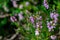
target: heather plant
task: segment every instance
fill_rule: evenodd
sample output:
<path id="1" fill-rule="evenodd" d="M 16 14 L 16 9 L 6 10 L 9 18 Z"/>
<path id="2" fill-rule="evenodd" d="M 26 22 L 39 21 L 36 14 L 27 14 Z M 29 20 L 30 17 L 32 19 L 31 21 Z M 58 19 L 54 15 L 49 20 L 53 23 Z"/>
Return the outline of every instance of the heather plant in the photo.
<path id="1" fill-rule="evenodd" d="M 60 40 L 60 0 L 1 0 L 0 3 L 0 40 Z"/>

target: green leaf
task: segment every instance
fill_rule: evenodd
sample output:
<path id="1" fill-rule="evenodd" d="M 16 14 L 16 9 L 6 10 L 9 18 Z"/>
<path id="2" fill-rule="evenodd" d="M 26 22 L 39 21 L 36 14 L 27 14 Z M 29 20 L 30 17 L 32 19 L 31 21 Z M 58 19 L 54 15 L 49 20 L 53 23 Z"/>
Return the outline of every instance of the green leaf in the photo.
<path id="1" fill-rule="evenodd" d="M 7 19 L 5 19 L 0 22 L 0 27 L 6 24 L 7 23 Z"/>

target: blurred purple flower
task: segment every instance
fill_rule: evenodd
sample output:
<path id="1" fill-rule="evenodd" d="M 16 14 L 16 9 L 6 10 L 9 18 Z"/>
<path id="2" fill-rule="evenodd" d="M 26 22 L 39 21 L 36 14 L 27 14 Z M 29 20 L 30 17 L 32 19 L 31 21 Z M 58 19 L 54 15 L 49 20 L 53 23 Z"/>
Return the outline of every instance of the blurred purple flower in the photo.
<path id="1" fill-rule="evenodd" d="M 35 30 L 35 35 L 38 36 L 39 35 L 39 31 L 37 30 Z"/>
<path id="2" fill-rule="evenodd" d="M 58 18 L 56 17 L 60 16 L 56 13 L 50 13 L 50 15 L 51 19 L 55 19 L 53 20 L 55 24 L 56 23 L 57 23 Z"/>
<path id="3" fill-rule="evenodd" d="M 55 35 L 52 35 L 49 37 L 53 40 L 57 39 L 56 38 L 56 36 Z"/>
<path id="4" fill-rule="evenodd" d="M 36 28 L 40 28 L 38 27 L 42 28 L 42 22 L 37 22 L 36 24 Z"/>
<path id="5" fill-rule="evenodd" d="M 32 23 L 34 23 L 34 19 L 31 15 L 30 18 L 30 19 Z"/>
<path id="6" fill-rule="evenodd" d="M 10 20 L 13 22 L 17 21 L 17 20 L 13 15 L 12 17 L 11 15 Z"/>
<path id="7" fill-rule="evenodd" d="M 40 23 L 40 28 L 42 28 L 42 21 L 40 21 L 40 22 L 39 25 Z"/>
<path id="8" fill-rule="evenodd" d="M 48 26 L 49 31 L 51 31 L 54 27 L 55 26 Z"/>
<path id="9" fill-rule="evenodd" d="M 50 8 L 49 7 L 48 3 L 47 5 L 47 0 L 44 0 L 44 3 L 43 3 L 46 9 Z"/>
<path id="10" fill-rule="evenodd" d="M 13 5 L 15 8 L 18 7 L 18 6 L 16 2 L 17 1 L 12 1 Z"/>
<path id="11" fill-rule="evenodd" d="M 57 18 L 59 15 L 58 14 L 54 14 L 54 19 L 57 20 Z"/>
<path id="12" fill-rule="evenodd" d="M 52 18 L 53 20 L 54 13 L 50 13 L 51 20 Z"/>
<path id="13" fill-rule="evenodd" d="M 53 20 L 55 24 L 56 22 L 57 24 L 57 20 Z"/>
<path id="14" fill-rule="evenodd" d="M 28 0 L 25 4 L 27 7 L 29 4 Z"/>
<path id="15" fill-rule="evenodd" d="M 44 0 L 44 3 L 48 2 L 46 1 L 48 0 Z"/>
<path id="16" fill-rule="evenodd" d="M 39 27 L 42 29 L 42 26 Z"/>
<path id="17" fill-rule="evenodd" d="M 55 27 L 53 26 L 52 26 L 50 22 L 47 22 L 47 26 L 50 32 L 53 28 Z"/>
<path id="18" fill-rule="evenodd" d="M 49 7 L 49 5 L 45 3 L 44 5 L 47 10 Z"/>
<path id="19" fill-rule="evenodd" d="M 53 18 L 56 19 L 57 19 L 57 18 L 59 15 L 55 13 L 50 13 L 50 16 L 52 20 Z"/>
<path id="20" fill-rule="evenodd" d="M 42 16 L 40 16 L 39 19 L 42 20 Z"/>
<path id="21" fill-rule="evenodd" d="M 37 29 L 38 27 L 42 28 L 42 16 L 38 17 L 37 16 L 37 20 L 40 20 L 40 22 L 37 22 L 36 25 Z"/>
<path id="22" fill-rule="evenodd" d="M 21 9 L 23 9 L 23 4 L 20 4 L 19 7 Z"/>
<path id="23" fill-rule="evenodd" d="M 47 22 L 47 26 L 50 32 L 53 28 L 55 28 L 58 18 L 56 17 L 60 16 L 56 13 L 50 13 L 50 15 L 51 19 L 55 19 L 53 21 Z"/>
<path id="24" fill-rule="evenodd" d="M 40 27 L 39 26 L 39 23 L 36 23 L 36 28 Z"/>
<path id="25" fill-rule="evenodd" d="M 23 18 L 23 17 L 22 13 L 19 13 L 18 16 L 19 16 L 19 20 L 22 20 Z"/>

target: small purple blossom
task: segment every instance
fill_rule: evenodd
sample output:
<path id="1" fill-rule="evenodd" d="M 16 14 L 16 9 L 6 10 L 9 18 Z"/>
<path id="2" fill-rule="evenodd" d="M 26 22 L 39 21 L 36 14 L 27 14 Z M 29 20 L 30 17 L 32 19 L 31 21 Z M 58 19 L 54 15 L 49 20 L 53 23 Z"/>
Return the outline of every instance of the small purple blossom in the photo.
<path id="1" fill-rule="evenodd" d="M 22 12 L 21 12 L 17 15 L 19 16 L 19 20 L 22 20 L 24 18 L 22 14 Z"/>
<path id="2" fill-rule="evenodd" d="M 26 2 L 25 5 L 28 6 L 29 4 L 29 2 Z"/>
<path id="3" fill-rule="evenodd" d="M 21 9 L 23 9 L 23 4 L 20 4 L 19 7 Z"/>
<path id="4" fill-rule="evenodd" d="M 36 23 L 36 28 L 40 27 L 39 26 L 39 23 Z"/>
<path id="5" fill-rule="evenodd" d="M 39 19 L 42 20 L 42 16 L 40 16 Z"/>
<path id="6" fill-rule="evenodd" d="M 43 26 L 40 26 L 41 30 Z"/>
<path id="7" fill-rule="evenodd" d="M 31 15 L 30 18 L 30 19 L 32 23 L 34 23 L 34 19 Z"/>
<path id="8" fill-rule="evenodd" d="M 17 1 L 12 1 L 14 7 L 16 8 L 18 6 L 16 2 Z"/>
<path id="9" fill-rule="evenodd" d="M 52 20 L 53 18 L 56 19 L 57 19 L 57 18 L 59 15 L 55 13 L 50 13 L 50 16 Z"/>
<path id="10" fill-rule="evenodd" d="M 49 7 L 49 5 L 45 3 L 44 5 L 47 10 Z"/>
<path id="11" fill-rule="evenodd" d="M 39 26 L 40 24 L 40 28 L 42 28 L 42 21 L 40 21 Z"/>
<path id="12" fill-rule="evenodd" d="M 57 23 L 57 20 L 53 20 L 54 23 Z"/>
<path id="13" fill-rule="evenodd" d="M 50 31 L 54 28 L 53 24 L 52 26 L 50 22 L 47 22 L 47 27 L 49 30 Z"/>
<path id="14" fill-rule="evenodd" d="M 44 3 L 48 2 L 46 1 L 48 0 L 44 0 Z"/>
<path id="15" fill-rule="evenodd" d="M 53 28 L 55 28 L 58 18 L 56 17 L 60 16 L 56 13 L 50 13 L 51 20 L 52 18 L 53 20 L 49 22 L 47 22 L 47 26 L 50 32 Z"/>
<path id="16" fill-rule="evenodd" d="M 51 20 L 52 18 L 53 20 L 54 13 L 50 13 Z"/>
<path id="17" fill-rule="evenodd" d="M 58 14 L 54 14 L 54 19 L 57 20 L 57 18 L 59 15 Z"/>
<path id="18" fill-rule="evenodd" d="M 47 0 L 44 0 L 44 3 L 43 3 L 46 9 L 50 8 L 49 7 L 48 3 L 47 5 Z"/>
<path id="19" fill-rule="evenodd" d="M 50 15 L 51 19 L 55 19 L 53 20 L 55 24 L 56 23 L 57 23 L 58 18 L 56 17 L 60 16 L 56 13 L 50 13 Z"/>
<path id="20" fill-rule="evenodd" d="M 42 22 L 37 22 L 36 24 L 36 28 L 40 28 L 38 27 L 42 28 Z"/>
<path id="21" fill-rule="evenodd" d="M 39 35 L 39 31 L 37 30 L 35 30 L 35 35 L 38 36 Z"/>
<path id="22" fill-rule="evenodd" d="M 13 16 L 9 18 L 11 19 L 10 20 L 13 22 L 17 21 L 17 19 Z"/>
<path id="23" fill-rule="evenodd" d="M 57 39 L 56 38 L 56 36 L 55 35 L 52 35 L 49 37 L 53 40 Z"/>

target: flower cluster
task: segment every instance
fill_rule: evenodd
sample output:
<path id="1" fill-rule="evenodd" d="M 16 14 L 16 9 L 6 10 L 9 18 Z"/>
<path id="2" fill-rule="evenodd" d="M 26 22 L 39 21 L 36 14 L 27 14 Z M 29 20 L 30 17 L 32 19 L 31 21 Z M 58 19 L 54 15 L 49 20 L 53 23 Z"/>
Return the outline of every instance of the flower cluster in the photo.
<path id="1" fill-rule="evenodd" d="M 36 28 L 37 32 L 35 32 L 35 35 L 39 35 L 39 29 L 38 31 L 39 28 L 42 29 L 42 16 L 41 16 L 35 20 L 39 20 L 40 21 L 36 22 Z"/>
<path id="2" fill-rule="evenodd" d="M 38 18 L 36 19 L 41 21 L 37 22 L 36 23 L 36 28 L 40 28 L 38 27 L 42 28 L 42 16 L 41 16 Z"/>
<path id="3" fill-rule="evenodd" d="M 56 13 L 50 13 L 50 18 L 51 16 L 52 21 L 48 22 L 47 20 L 47 26 L 50 32 L 53 28 L 55 28 L 58 18 L 56 17 L 60 16 Z"/>
<path id="4" fill-rule="evenodd" d="M 53 20 L 55 24 L 56 23 L 58 19 L 57 17 L 60 16 L 56 13 L 50 13 L 50 15 L 51 19 L 55 19 Z"/>
<path id="5" fill-rule="evenodd" d="M 49 7 L 48 3 L 47 5 L 47 0 L 44 0 L 43 5 L 44 3 L 45 8 L 48 9 Z"/>
<path id="6" fill-rule="evenodd" d="M 56 27 L 52 25 L 52 21 L 48 22 L 47 21 L 47 26 L 49 31 L 50 31 L 54 28 Z"/>
<path id="7" fill-rule="evenodd" d="M 59 6 L 60 2 L 60 0 L 58 4 L 58 2 L 55 1 L 57 0 L 52 1 L 54 0 L 9 0 L 11 1 L 6 0 L 3 4 L 1 1 L 0 8 L 1 9 L 0 12 L 2 12 L 0 15 L 1 20 L 0 18 L 1 23 L 0 26 L 4 25 L 8 23 L 9 23 L 8 26 L 10 27 L 10 26 L 14 29 L 10 31 L 14 31 L 13 30 L 15 31 L 14 34 L 17 32 L 18 32 L 18 35 L 16 35 L 20 38 L 22 38 L 17 40 L 49 40 L 51 38 L 53 40 L 57 39 L 57 35 L 59 35 L 60 34 L 59 30 L 60 24 L 59 26 L 60 20 L 60 19 L 57 18 L 60 18 L 59 16 L 59 12 L 60 8 L 59 9 L 60 5 Z M 7 32 L 8 35 L 10 32 L 5 31 Z M 19 30 L 16 31 L 17 28 Z M 0 28 L 1 30 L 1 26 Z M 9 28 L 7 28 L 9 29 L 11 28 Z M 16 29 L 15 28 L 16 26 Z M 20 37 L 19 36 L 20 34 Z"/>

